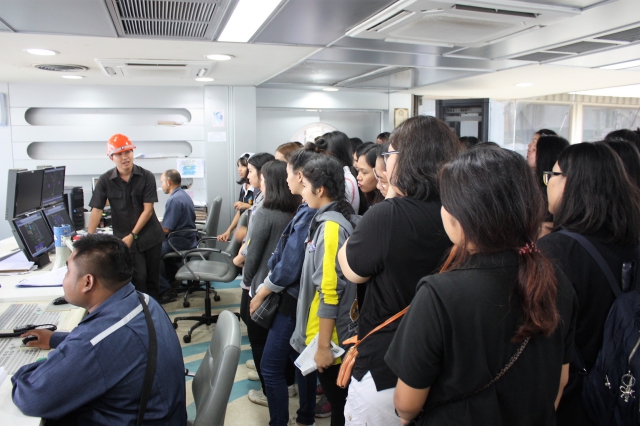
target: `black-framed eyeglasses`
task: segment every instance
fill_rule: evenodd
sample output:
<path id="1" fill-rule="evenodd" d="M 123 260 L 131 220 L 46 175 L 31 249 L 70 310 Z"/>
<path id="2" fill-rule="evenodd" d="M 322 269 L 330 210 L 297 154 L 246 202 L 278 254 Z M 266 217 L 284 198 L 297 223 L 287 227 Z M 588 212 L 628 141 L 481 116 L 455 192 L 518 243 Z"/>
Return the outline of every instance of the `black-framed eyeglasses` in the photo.
<path id="1" fill-rule="evenodd" d="M 388 156 L 394 154 L 399 154 L 399 151 L 389 151 L 387 152 L 383 152 L 381 155 L 386 166 L 387 163 L 388 157 Z"/>
<path id="2" fill-rule="evenodd" d="M 544 171 L 543 174 L 543 183 L 546 185 L 548 185 L 550 179 L 554 176 L 559 176 L 564 174 L 560 172 L 548 171 Z"/>

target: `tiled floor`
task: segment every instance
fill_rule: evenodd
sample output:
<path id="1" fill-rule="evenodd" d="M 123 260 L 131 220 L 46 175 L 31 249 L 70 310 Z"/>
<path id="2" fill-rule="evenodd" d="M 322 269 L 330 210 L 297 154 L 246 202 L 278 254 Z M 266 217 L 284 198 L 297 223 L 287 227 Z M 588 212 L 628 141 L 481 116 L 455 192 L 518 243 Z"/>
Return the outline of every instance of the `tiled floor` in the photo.
<path id="1" fill-rule="evenodd" d="M 247 376 L 247 369 L 244 363 L 252 357 L 244 323 L 241 322 L 242 338 L 242 350 L 236 374 L 235 381 L 229 400 L 226 417 L 225 425 L 269 425 L 269 415 L 268 408 L 253 403 L 248 400 L 246 395 L 250 389 L 260 389 L 260 382 L 248 381 Z M 193 334 L 191 343 L 187 344 L 183 342 L 182 337 L 193 323 L 189 321 L 181 321 L 177 332 L 182 346 L 185 365 L 191 372 L 195 372 L 200 364 L 211 339 L 215 325 L 208 327 L 202 326 Z M 214 313 L 224 310 L 239 312 L 241 291 L 238 280 L 231 283 L 215 285 L 216 289 L 221 298 L 219 302 L 212 302 L 212 309 Z M 204 312 L 204 292 L 200 292 L 190 297 L 191 307 L 183 308 L 182 299 L 163 305 L 171 318 L 182 315 L 198 315 Z M 191 378 L 187 378 L 187 410 L 189 419 L 195 419 L 195 407 L 190 382 Z M 289 408 L 292 416 L 299 406 L 297 397 L 290 399 Z M 330 419 L 316 419 L 316 426 L 326 426 L 330 425 Z"/>

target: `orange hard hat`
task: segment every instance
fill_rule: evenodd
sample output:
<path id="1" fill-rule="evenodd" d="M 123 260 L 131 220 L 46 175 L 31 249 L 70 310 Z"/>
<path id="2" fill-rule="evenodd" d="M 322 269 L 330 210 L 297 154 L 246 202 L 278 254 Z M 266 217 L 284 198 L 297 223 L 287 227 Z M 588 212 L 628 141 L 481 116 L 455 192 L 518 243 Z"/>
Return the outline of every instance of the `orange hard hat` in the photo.
<path id="1" fill-rule="evenodd" d="M 125 151 L 132 150 L 136 148 L 132 143 L 127 136 L 120 134 L 115 134 L 108 140 L 107 145 L 107 153 L 108 157 L 112 157 L 112 155 Z"/>

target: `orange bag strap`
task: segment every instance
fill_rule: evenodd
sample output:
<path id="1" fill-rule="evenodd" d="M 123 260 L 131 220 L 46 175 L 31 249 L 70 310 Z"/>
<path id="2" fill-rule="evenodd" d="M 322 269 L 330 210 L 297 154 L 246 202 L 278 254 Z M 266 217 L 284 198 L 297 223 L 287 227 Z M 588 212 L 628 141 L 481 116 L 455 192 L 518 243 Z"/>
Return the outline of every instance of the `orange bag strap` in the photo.
<path id="1" fill-rule="evenodd" d="M 353 344 L 355 343 L 354 348 L 356 347 L 363 341 L 368 337 L 381 329 L 395 321 L 403 316 L 408 310 L 409 306 L 406 307 L 406 308 L 394 315 L 368 333 L 367 335 L 360 340 L 357 340 L 357 335 L 352 337 L 348 339 L 343 342 L 344 345 Z"/>

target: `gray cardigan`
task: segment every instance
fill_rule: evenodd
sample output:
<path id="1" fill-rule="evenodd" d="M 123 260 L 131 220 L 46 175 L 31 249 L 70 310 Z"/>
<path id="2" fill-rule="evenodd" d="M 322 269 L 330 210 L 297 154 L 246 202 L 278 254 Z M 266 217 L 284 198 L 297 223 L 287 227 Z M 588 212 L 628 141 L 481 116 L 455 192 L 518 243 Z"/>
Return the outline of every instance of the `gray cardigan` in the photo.
<path id="1" fill-rule="evenodd" d="M 288 223 L 293 219 L 294 213 L 290 213 L 268 209 L 263 206 L 261 206 L 253 212 L 253 216 L 248 234 L 247 247 L 247 253 L 243 270 L 243 284 L 248 287 L 251 287 L 251 294 L 255 295 L 258 287 L 268 275 L 269 271 L 268 266 L 268 261 L 276 247 L 279 240 Z"/>

